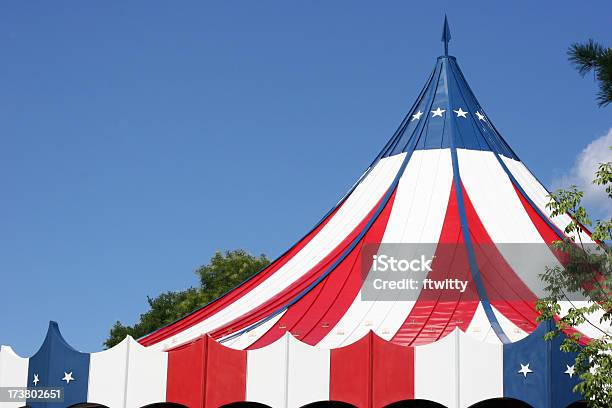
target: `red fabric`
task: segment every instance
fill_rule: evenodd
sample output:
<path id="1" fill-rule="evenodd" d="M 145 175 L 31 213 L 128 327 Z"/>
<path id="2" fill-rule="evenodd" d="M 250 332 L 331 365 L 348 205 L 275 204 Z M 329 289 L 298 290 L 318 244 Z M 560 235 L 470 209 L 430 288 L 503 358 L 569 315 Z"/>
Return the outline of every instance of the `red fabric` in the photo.
<path id="1" fill-rule="evenodd" d="M 403 346 L 387 342 L 371 332 L 351 345 L 331 350 L 330 385 L 330 400 L 347 402 L 359 407 L 383 407 L 395 401 L 410 399 L 414 398 L 414 351 L 412 347 Z"/>
<path id="2" fill-rule="evenodd" d="M 450 333 L 457 327 L 465 332 L 477 308 L 479 300 L 471 274 L 461 228 L 455 186 L 453 182 L 450 192 L 446 213 L 431 270 L 426 278 L 439 281 L 449 278 L 468 281 L 467 291 L 463 293 L 455 290 L 422 290 L 414 306 L 404 322 L 391 340 L 396 343 L 411 345 L 427 344 L 436 341 Z"/>
<path id="3" fill-rule="evenodd" d="M 166 396 L 167 402 L 179 403 L 192 408 L 216 407 L 233 402 L 244 401 L 246 396 L 246 352 L 241 350 L 235 350 L 222 346 L 207 335 L 181 347 L 168 352 L 168 371 Z"/>
<path id="4" fill-rule="evenodd" d="M 230 349 L 218 343 L 209 336 L 207 336 L 208 350 L 206 371 L 205 402 L 205 407 L 218 407 L 233 402 L 246 400 L 246 373 L 247 355 L 246 351 Z"/>
<path id="5" fill-rule="evenodd" d="M 173 350 L 168 353 L 168 365 L 166 399 L 169 402 L 179 403 L 191 408 L 197 408 L 202 407 L 203 402 L 204 366 L 204 341 L 202 337 L 195 341 Z"/>
<path id="6" fill-rule="evenodd" d="M 398 345 L 385 340 L 371 333 L 373 344 L 373 379 L 372 399 L 374 407 L 383 407 L 397 401 L 414 399 L 414 348 L 412 347 Z"/>

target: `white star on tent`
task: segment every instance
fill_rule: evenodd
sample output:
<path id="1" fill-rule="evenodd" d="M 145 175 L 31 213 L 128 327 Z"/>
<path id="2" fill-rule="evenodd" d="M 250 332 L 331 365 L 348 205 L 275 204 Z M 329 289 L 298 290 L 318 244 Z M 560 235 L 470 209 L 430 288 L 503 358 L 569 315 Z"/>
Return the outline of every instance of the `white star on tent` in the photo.
<path id="1" fill-rule="evenodd" d="M 435 111 L 431 111 L 432 115 L 433 113 L 432 117 L 434 117 L 438 116 L 442 117 L 442 114 L 446 111 L 439 108 L 441 107 L 438 107 Z"/>
<path id="2" fill-rule="evenodd" d="M 72 372 L 67 373 L 65 372 L 63 373 L 65 374 L 64 377 L 62 379 L 64 382 L 65 380 L 68 385 L 70 381 L 75 381 L 75 380 L 72 376 Z"/>
<path id="3" fill-rule="evenodd" d="M 459 117 L 467 118 L 466 114 L 469 113 L 464 111 L 460 108 L 457 110 L 452 111 L 454 112 L 458 115 L 456 116 Z"/>
<path id="4" fill-rule="evenodd" d="M 573 364 L 572 366 L 566 365 L 567 369 L 564 373 L 569 375 L 570 378 L 572 378 L 575 373 L 575 367 Z"/>
<path id="5" fill-rule="evenodd" d="M 477 111 L 476 110 L 476 114 L 479 120 L 484 121 L 485 121 L 485 116 L 479 112 Z"/>
<path id="6" fill-rule="evenodd" d="M 411 121 L 418 120 L 419 120 L 423 113 L 423 112 L 419 110 L 416 114 L 412 115 L 412 117 Z"/>
<path id="7" fill-rule="evenodd" d="M 528 363 L 525 365 L 524 366 L 521 362 L 521 368 L 518 372 L 518 373 L 523 374 L 526 379 L 528 373 L 532 373 L 533 372 L 529 367 L 530 363 Z"/>
<path id="8" fill-rule="evenodd" d="M 34 386 L 37 386 L 38 382 L 40 381 L 39 378 L 38 374 L 34 374 L 34 378 L 32 382 L 33 382 Z"/>

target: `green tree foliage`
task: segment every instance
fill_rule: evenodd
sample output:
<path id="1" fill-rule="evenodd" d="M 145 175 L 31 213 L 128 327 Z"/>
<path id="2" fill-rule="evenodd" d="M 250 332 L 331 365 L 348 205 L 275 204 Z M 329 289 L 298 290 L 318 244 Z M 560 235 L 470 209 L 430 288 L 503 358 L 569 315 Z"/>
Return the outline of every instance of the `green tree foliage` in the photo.
<path id="1" fill-rule="evenodd" d="M 149 309 L 145 313 L 141 314 L 139 319 L 133 326 L 125 325 L 118 321 L 112 326 L 109 336 L 104 345 L 109 348 L 120 342 L 128 335 L 139 338 L 160 328 L 207 304 L 235 287 L 248 278 L 271 263 L 264 254 L 255 257 L 242 250 L 234 250 L 222 253 L 218 252 L 210 259 L 209 263 L 198 268 L 195 272 L 199 279 L 200 286 L 174 292 L 165 292 L 153 298 L 147 297 Z"/>
<path id="2" fill-rule="evenodd" d="M 583 76 L 589 72 L 594 71 L 595 79 L 598 82 L 599 90 L 597 98 L 599 106 L 604 106 L 612 102 L 612 48 L 607 48 L 591 39 L 584 43 L 576 43 L 571 45 L 567 53 L 570 61 L 574 64 L 579 73 Z"/>
<path id="3" fill-rule="evenodd" d="M 572 219 L 565 229 L 565 233 L 577 235 L 587 227 L 594 227 L 592 236 L 594 240 L 599 241 L 601 245 L 586 245 L 579 239 L 554 242 L 553 247 L 564 259 L 563 267 L 559 266 L 547 269 L 541 276 L 546 286 L 546 296 L 538 301 L 537 308 L 541 314 L 538 320 L 545 320 L 560 316 L 554 331 L 546 334 L 548 340 L 581 324 L 591 324 L 596 315 L 603 327 L 612 320 L 612 250 L 606 243 L 612 241 L 612 220 L 600 220 L 593 224 L 581 202 L 584 194 L 574 186 L 566 190 L 558 190 L 550 195 L 549 207 L 553 216 L 568 213 L 572 213 Z M 581 392 L 590 407 L 612 407 L 612 333 L 600 330 L 599 336 L 589 341 L 585 346 L 581 346 L 581 335 L 577 333 L 568 336 L 561 345 L 561 350 L 577 352 L 575 368 L 581 379 L 575 390 Z M 612 162 L 600 164 L 593 183 L 603 187 L 612 201 Z M 573 302 L 565 315 L 561 316 L 561 303 L 571 301 L 573 297 L 570 293 L 580 293 L 588 302 Z"/>

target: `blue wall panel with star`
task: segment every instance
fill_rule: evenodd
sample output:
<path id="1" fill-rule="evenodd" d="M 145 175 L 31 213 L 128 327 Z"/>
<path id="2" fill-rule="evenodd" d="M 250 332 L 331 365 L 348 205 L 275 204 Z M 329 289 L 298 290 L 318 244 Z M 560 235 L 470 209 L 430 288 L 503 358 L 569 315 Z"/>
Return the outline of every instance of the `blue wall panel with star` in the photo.
<path id="1" fill-rule="evenodd" d="M 581 399 L 580 394 L 572 392 L 572 388 L 579 382 L 578 376 L 573 373 L 573 369 L 576 353 L 564 353 L 558 348 L 563 340 L 562 336 L 557 336 L 553 341 L 546 341 L 543 336 L 553 329 L 554 322 L 548 321 L 541 323 L 533 333 L 518 342 L 503 345 L 503 377 L 504 397 L 521 400 L 536 408 L 566 407 L 573 402 Z"/>
<path id="2" fill-rule="evenodd" d="M 28 400 L 27 405 L 32 408 L 57 408 L 61 406 L 67 407 L 77 403 L 87 402 L 90 354 L 80 352 L 71 347 L 63 338 L 56 322 L 50 322 L 47 334 L 41 348 L 29 359 L 28 376 L 28 387 L 51 387 L 64 389 L 64 401 L 61 405 L 56 402 L 40 402 Z"/>

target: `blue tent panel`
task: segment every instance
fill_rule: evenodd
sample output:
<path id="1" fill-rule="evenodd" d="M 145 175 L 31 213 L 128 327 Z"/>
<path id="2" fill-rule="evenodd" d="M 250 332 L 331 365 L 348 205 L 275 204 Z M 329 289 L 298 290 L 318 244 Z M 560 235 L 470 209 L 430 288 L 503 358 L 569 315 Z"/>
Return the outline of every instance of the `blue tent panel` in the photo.
<path id="1" fill-rule="evenodd" d="M 60 387 L 64 389 L 64 404 L 49 402 L 38 402 L 29 399 L 26 404 L 32 408 L 51 408 L 61 406 L 68 406 L 78 403 L 86 402 L 87 398 L 90 354 L 82 353 L 74 349 L 65 341 L 60 332 L 57 323 L 51 321 L 45 339 L 41 347 L 29 361 L 28 376 L 28 387 Z"/>

